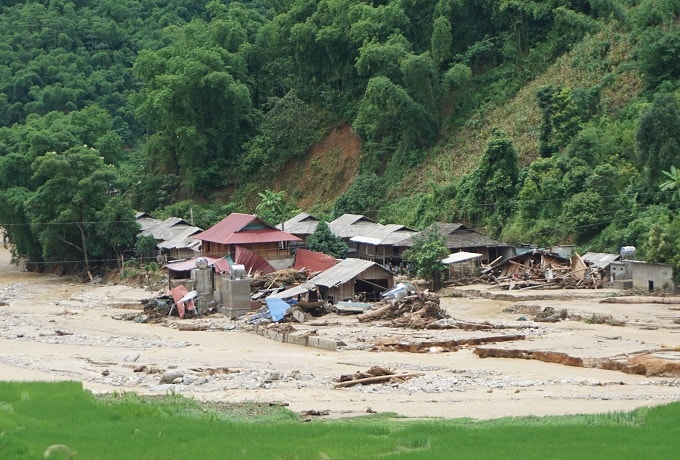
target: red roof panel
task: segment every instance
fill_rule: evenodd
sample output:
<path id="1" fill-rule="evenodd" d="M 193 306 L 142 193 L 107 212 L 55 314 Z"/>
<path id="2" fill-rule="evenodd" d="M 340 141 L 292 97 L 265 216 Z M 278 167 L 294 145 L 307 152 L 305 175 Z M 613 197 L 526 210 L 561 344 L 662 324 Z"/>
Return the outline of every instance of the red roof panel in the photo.
<path id="1" fill-rule="evenodd" d="M 304 249 L 296 249 L 294 268 L 298 270 L 306 269 L 305 270 L 311 273 L 324 271 L 338 264 L 335 258 L 321 252 L 317 252 Z"/>

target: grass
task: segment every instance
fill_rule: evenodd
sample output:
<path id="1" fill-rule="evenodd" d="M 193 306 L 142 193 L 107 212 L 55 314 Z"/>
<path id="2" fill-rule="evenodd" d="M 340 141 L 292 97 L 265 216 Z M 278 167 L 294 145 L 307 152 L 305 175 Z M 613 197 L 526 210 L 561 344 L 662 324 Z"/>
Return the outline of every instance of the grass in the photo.
<path id="1" fill-rule="evenodd" d="M 0 382 L 0 459 L 41 459 L 46 446 L 64 443 L 78 452 L 77 459 L 209 459 L 213 458 L 254 459 L 359 459 L 367 458 L 454 459 L 601 459 L 678 458 L 680 443 L 680 403 L 622 413 L 575 416 L 506 418 L 488 421 L 473 421 L 468 419 L 402 420 L 392 414 L 381 414 L 351 419 L 301 423 L 296 415 L 282 407 L 257 404 L 210 406 L 176 395 L 146 398 L 127 393 L 96 397 L 74 382 L 42 383 Z"/>

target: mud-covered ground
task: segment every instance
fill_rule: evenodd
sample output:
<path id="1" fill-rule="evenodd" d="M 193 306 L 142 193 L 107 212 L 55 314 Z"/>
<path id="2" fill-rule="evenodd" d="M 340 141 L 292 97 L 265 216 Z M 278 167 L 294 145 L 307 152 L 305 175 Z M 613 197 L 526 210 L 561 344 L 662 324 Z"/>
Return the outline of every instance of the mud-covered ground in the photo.
<path id="1" fill-rule="evenodd" d="M 389 321 L 359 322 L 355 316 L 327 315 L 302 324 L 290 324 L 298 333 L 333 339 L 340 345 L 336 351 L 278 342 L 256 334 L 246 321 L 231 321 L 219 315 L 181 320 L 175 317 L 152 324 L 121 319 L 143 307 L 139 301 L 157 296 L 161 292 L 110 284 L 93 285 L 66 278 L 24 272 L 9 264 L 9 254 L 4 249 L 0 253 L 0 378 L 4 380 L 77 380 L 93 392 L 136 392 L 147 395 L 172 391 L 201 400 L 221 402 L 257 401 L 287 404 L 293 411 L 327 413 L 332 417 L 377 412 L 391 412 L 410 417 L 466 417 L 482 419 L 511 416 L 610 412 L 680 400 L 680 374 L 675 367 L 680 347 L 680 325 L 674 322 L 680 315 L 680 305 L 652 303 L 624 304 L 600 302 L 616 291 L 495 291 L 486 286 L 472 286 L 441 294 L 441 305 L 458 327 L 434 330 L 396 327 Z M 376 365 L 410 377 L 396 381 L 336 388 L 340 376 L 367 370 Z M 535 315 L 547 307 L 566 312 L 558 322 L 534 322 Z M 465 330 L 460 324 L 489 324 L 482 330 Z M 182 323 L 202 326 L 202 331 L 179 330 Z"/>

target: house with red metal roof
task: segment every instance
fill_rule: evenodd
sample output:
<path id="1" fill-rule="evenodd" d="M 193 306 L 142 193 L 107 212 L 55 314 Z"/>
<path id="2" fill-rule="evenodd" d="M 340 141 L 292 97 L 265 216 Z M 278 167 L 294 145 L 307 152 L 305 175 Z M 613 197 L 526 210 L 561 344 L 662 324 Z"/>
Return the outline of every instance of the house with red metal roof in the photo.
<path id="1" fill-rule="evenodd" d="M 201 252 L 206 255 L 218 257 L 230 256 L 235 261 L 237 248 L 246 249 L 265 260 L 277 270 L 290 267 L 293 263 L 293 256 L 289 247 L 291 243 L 300 242 L 300 238 L 272 226 L 256 215 L 236 213 L 232 213 L 210 228 L 193 236 L 197 240 L 201 241 Z"/>

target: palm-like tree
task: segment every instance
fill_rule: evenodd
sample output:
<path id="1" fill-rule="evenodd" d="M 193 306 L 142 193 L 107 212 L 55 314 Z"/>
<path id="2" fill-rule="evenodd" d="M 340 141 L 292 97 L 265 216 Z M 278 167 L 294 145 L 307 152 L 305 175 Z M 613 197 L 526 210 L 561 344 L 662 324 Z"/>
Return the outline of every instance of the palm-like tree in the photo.
<path id="1" fill-rule="evenodd" d="M 669 171 L 661 171 L 668 179 L 660 183 L 660 190 L 664 191 L 668 191 L 673 190 L 674 192 L 671 198 L 674 201 L 680 201 L 680 170 L 673 165 L 671 165 Z"/>
<path id="2" fill-rule="evenodd" d="M 256 211 L 265 215 L 265 221 L 267 216 L 270 216 L 274 218 L 279 222 L 281 222 L 281 230 L 284 230 L 284 221 L 286 210 L 284 198 L 284 191 L 275 192 L 268 189 L 263 192 L 257 193 L 261 200 L 261 201 L 256 207 Z"/>

